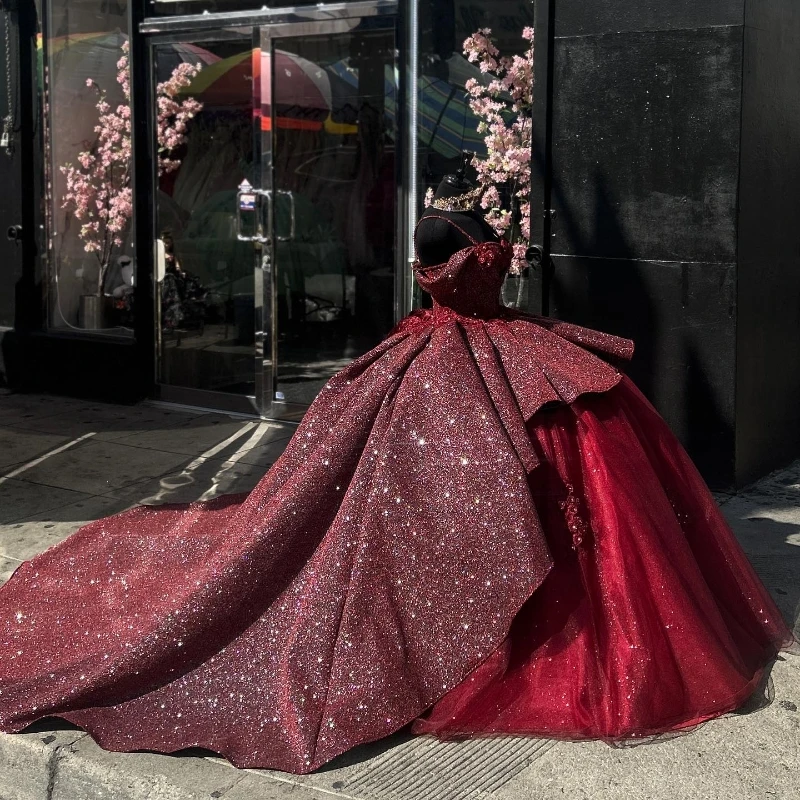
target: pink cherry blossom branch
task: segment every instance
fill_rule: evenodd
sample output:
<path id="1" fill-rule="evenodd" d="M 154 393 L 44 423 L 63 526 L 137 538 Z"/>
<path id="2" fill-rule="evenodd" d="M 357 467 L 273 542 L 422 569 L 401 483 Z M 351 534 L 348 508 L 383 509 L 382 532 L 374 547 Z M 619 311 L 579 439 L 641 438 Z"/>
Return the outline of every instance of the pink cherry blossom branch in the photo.
<path id="1" fill-rule="evenodd" d="M 512 271 L 519 272 L 526 266 L 524 254 L 529 244 L 531 228 L 530 208 L 533 86 L 533 28 L 525 27 L 521 37 L 530 44 L 522 55 L 502 56 L 492 38 L 490 28 L 480 29 L 465 40 L 463 47 L 465 56 L 489 78 L 484 82 L 471 78 L 466 84 L 470 107 L 479 120 L 477 131 L 485 135 L 487 156 L 473 159 L 479 183 L 484 189 L 481 204 L 486 211 L 486 219 L 500 236 L 511 238 L 514 249 Z M 521 219 L 519 226 L 514 225 L 511 198 L 516 198 L 519 204 Z M 507 199 L 504 205 L 500 189 L 505 189 Z"/>
<path id="2" fill-rule="evenodd" d="M 97 294 L 102 295 L 105 276 L 115 250 L 122 247 L 129 222 L 133 213 L 131 178 L 132 156 L 129 51 L 129 44 L 125 42 L 118 62 L 116 79 L 122 90 L 125 102 L 112 109 L 104 90 L 91 78 L 86 85 L 97 93 L 98 124 L 94 128 L 96 140 L 77 156 L 77 162 L 60 167 L 67 181 L 61 208 L 71 211 L 81 224 L 79 234 L 86 252 L 95 254 L 99 264 Z M 202 65 L 183 63 L 177 66 L 168 80 L 158 84 L 156 92 L 157 117 L 156 126 L 159 176 L 178 169 L 181 160 L 172 157 L 174 152 L 188 140 L 188 123 L 203 109 L 203 104 L 191 97 L 179 99 L 180 92 L 189 86 L 202 69 Z"/>

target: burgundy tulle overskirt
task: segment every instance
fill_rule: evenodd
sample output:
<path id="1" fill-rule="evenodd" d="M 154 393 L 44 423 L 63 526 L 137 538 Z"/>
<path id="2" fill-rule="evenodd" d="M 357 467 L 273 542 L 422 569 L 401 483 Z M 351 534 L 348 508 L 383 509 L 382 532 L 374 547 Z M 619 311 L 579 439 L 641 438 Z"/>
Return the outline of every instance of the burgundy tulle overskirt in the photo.
<path id="1" fill-rule="evenodd" d="M 528 428 L 542 455 L 543 465 L 530 474 L 530 485 L 555 563 L 547 578 L 519 612 L 504 643 L 464 681 L 415 723 L 414 731 L 448 737 L 509 733 L 558 738 L 624 741 L 687 728 L 739 707 L 761 680 L 763 668 L 790 639 L 785 623 L 741 550 L 696 469 L 663 421 L 628 380 L 607 394 L 582 396 L 573 405 L 540 414 Z"/>

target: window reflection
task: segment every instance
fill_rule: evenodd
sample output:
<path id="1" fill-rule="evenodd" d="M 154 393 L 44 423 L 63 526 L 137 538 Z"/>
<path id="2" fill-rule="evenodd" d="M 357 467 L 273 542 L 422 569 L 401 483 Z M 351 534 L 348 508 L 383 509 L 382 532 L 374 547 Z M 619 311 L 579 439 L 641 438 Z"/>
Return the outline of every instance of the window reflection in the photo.
<path id="1" fill-rule="evenodd" d="M 490 28 L 503 55 L 523 53 L 522 28 L 533 24 L 533 3 L 516 0 L 493 0 L 492 4 L 477 0 L 433 0 L 422 2 L 418 0 L 420 19 L 420 78 L 418 88 L 420 119 L 417 134 L 421 193 L 429 186 L 436 186 L 443 177 L 458 169 L 461 151 L 468 150 L 483 156 L 486 152 L 482 134 L 477 133 L 478 119 L 467 106 L 465 84 L 471 77 L 484 82 L 486 78 L 475 64 L 469 62 L 463 52 L 463 41 L 480 28 Z"/>
<path id="2" fill-rule="evenodd" d="M 181 94 L 193 97 L 203 107 L 188 125 L 186 142 L 173 155 L 180 166 L 161 177 L 158 187 L 157 228 L 161 242 L 159 282 L 162 383 L 174 386 L 241 394 L 255 394 L 256 321 L 263 302 L 265 357 L 272 370 L 268 394 L 277 401 L 304 406 L 310 403 L 330 376 L 379 341 L 393 327 L 396 250 L 396 54 L 393 29 L 276 39 L 272 52 L 252 51 L 247 40 L 191 44 L 203 67 Z M 273 184 L 275 239 L 271 272 L 258 275 L 269 283 L 265 294 L 253 275 L 266 251 L 261 245 L 237 239 L 238 188 L 245 181 L 254 187 Z M 245 234 L 255 233 L 253 222 L 268 206 L 262 198 L 253 209 L 248 200 L 240 212 Z M 156 69 L 163 69 L 174 52 L 170 44 L 156 47 Z M 264 159 L 256 159 L 254 128 Z"/>
<path id="3" fill-rule="evenodd" d="M 193 73 L 174 99 L 178 103 L 194 100 L 196 113 L 187 123 L 183 143 L 170 155 L 174 168 L 162 171 L 156 191 L 156 232 L 160 238 L 161 258 L 158 281 L 161 356 L 160 361 L 161 381 L 169 385 L 240 394 L 254 394 L 254 252 L 252 244 L 237 240 L 236 221 L 237 188 L 245 180 L 258 186 L 254 153 L 253 122 L 253 54 L 250 35 L 235 41 L 161 45 L 155 49 L 155 68 L 159 81 L 167 80 L 182 63 L 193 65 Z"/>
<path id="4" fill-rule="evenodd" d="M 299 70 L 276 67 L 275 130 L 273 135 L 275 187 L 289 195 L 279 194 L 276 223 L 283 231 L 287 195 L 296 208 L 296 235 L 289 241 L 279 243 L 276 253 L 277 285 L 276 289 L 277 347 L 276 391 L 279 400 L 308 405 L 331 375 L 379 342 L 394 324 L 396 192 L 396 68 L 394 31 L 362 31 L 330 37 L 310 36 L 276 41 L 276 58 L 291 58 L 327 97 L 320 102 L 312 102 L 313 90 L 299 81 Z"/>
<path id="5" fill-rule="evenodd" d="M 478 132 L 479 121 L 469 107 L 465 85 L 472 78 L 487 85 L 488 77 L 463 55 L 464 40 L 480 29 L 490 29 L 500 52 L 507 56 L 523 54 L 526 42 L 520 37 L 524 27 L 533 25 L 533 2 L 514 0 L 494 0 L 490 4 L 479 0 L 434 0 L 423 2 L 417 1 L 420 17 L 420 75 L 417 88 L 419 112 L 417 138 L 419 203 L 427 189 L 436 187 L 445 175 L 454 173 L 459 167 L 462 151 L 471 151 L 481 158 L 487 154 L 483 133 Z M 527 276 L 523 270 L 523 275 L 509 275 L 502 290 L 502 303 L 514 307 L 523 307 L 527 297 Z M 428 305 L 431 299 L 416 290 L 414 305 Z M 475 174 L 466 177 L 475 180 Z"/>
<path id="6" fill-rule="evenodd" d="M 81 219 L 76 216 L 76 204 L 65 203 L 65 195 L 71 187 L 63 168 L 71 166 L 82 170 L 80 153 L 97 154 L 99 138 L 96 128 L 100 123 L 98 88 L 103 91 L 109 108 L 113 111 L 126 104 L 123 88 L 118 81 L 118 63 L 128 40 L 127 21 L 127 0 L 46 0 L 48 41 L 39 36 L 40 68 L 39 80 L 46 97 L 44 106 L 47 135 L 47 196 L 49 229 L 49 325 L 54 328 L 88 330 L 100 333 L 131 334 L 134 267 L 131 259 L 129 225 L 124 225 L 117 235 L 119 240 L 103 263 L 97 252 L 87 252 L 88 239 L 81 229 L 84 225 L 97 221 L 101 212 L 92 199 L 86 204 L 92 214 Z M 106 183 L 113 203 L 126 183 L 116 167 L 113 176 L 89 181 L 82 191 L 89 192 Z M 101 265 L 106 267 L 101 280 Z"/>

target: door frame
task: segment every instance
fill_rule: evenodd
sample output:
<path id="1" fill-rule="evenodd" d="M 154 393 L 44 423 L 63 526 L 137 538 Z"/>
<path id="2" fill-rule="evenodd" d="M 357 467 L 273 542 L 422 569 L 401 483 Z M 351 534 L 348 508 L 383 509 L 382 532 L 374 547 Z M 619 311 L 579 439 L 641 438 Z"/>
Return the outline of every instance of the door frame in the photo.
<path id="1" fill-rule="evenodd" d="M 336 20 L 396 15 L 399 10 L 400 0 L 359 0 L 355 2 L 334 2 L 310 6 L 265 8 L 249 10 L 213 13 L 205 13 L 165 17 L 145 18 L 139 26 L 140 34 L 152 34 L 212 31 L 234 28 L 254 28 L 270 25 L 322 22 L 335 22 Z"/>
<path id="2" fill-rule="evenodd" d="M 410 310 L 411 294 L 409 290 L 410 258 L 405 246 L 411 213 L 417 202 L 404 188 L 406 175 L 402 165 L 413 163 L 414 137 L 407 134 L 406 102 L 409 77 L 402 61 L 403 29 L 400 0 L 362 0 L 355 2 L 326 4 L 303 8 L 280 8 L 212 14 L 200 14 L 143 19 L 138 30 L 145 39 L 148 58 L 147 83 L 148 109 L 152 107 L 155 94 L 153 48 L 160 44 L 191 41 L 201 37 L 207 41 L 221 41 L 251 35 L 253 49 L 270 46 L 272 39 L 346 32 L 354 20 L 373 18 L 375 27 L 395 29 L 398 52 L 398 101 L 396 105 L 396 192 L 394 314 L 396 322 Z M 231 412 L 299 422 L 306 407 L 275 400 L 276 356 L 275 282 L 276 277 L 272 212 L 267 215 L 269 229 L 260 241 L 254 241 L 255 341 L 255 395 L 249 396 L 167 385 L 160 382 L 161 338 L 160 314 L 155 313 L 155 384 L 158 399 L 196 407 L 208 407 Z M 254 161 L 261 174 L 261 193 L 272 195 L 272 170 L 264 167 L 271 155 L 271 137 L 261 135 L 260 118 L 254 120 Z M 158 238 L 155 223 L 155 204 L 148 203 L 147 219 L 152 265 L 154 303 L 158 304 L 159 288 L 156 274 L 159 264 Z M 150 183 L 144 196 L 150 197 L 157 182 L 154 148 L 155 134 L 152 115 L 148 113 L 148 146 Z"/>
<path id="3" fill-rule="evenodd" d="M 536 89 L 534 93 L 532 117 L 533 131 L 532 154 L 532 168 L 535 178 L 531 184 L 531 242 L 541 248 L 539 265 L 530 270 L 528 305 L 532 313 L 548 316 L 550 312 L 552 232 L 552 225 L 555 214 L 552 201 L 553 185 L 553 107 L 556 0 L 535 0 L 534 13 L 534 73 L 536 77 Z"/>

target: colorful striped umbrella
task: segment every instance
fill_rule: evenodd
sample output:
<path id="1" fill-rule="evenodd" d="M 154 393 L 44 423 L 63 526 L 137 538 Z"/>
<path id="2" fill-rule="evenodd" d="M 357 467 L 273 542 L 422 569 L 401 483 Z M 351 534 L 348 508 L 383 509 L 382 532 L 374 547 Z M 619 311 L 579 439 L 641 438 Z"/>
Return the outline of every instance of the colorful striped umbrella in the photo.
<path id="1" fill-rule="evenodd" d="M 271 130 L 274 103 L 274 116 L 279 127 L 307 130 L 320 130 L 332 107 L 331 79 L 325 69 L 299 56 L 276 49 L 274 56 L 275 62 L 273 66 L 269 52 L 260 54 L 258 73 L 256 77 L 261 86 L 261 112 L 262 130 Z M 275 97 L 272 96 L 272 82 L 269 78 L 271 68 L 274 72 Z"/>
<path id="2" fill-rule="evenodd" d="M 252 51 L 248 49 L 218 61 L 202 70 L 192 81 L 190 85 L 181 90 L 181 94 L 192 96 L 202 101 L 205 108 L 251 108 L 253 101 L 253 64 Z"/>

